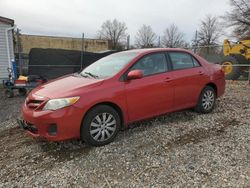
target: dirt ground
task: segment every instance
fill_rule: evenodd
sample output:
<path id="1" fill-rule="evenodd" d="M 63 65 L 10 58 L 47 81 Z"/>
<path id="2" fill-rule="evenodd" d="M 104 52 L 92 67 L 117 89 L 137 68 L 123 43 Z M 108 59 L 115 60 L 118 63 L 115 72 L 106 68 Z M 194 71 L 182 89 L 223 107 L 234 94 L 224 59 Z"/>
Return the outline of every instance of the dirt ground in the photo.
<path id="1" fill-rule="evenodd" d="M 26 99 L 20 96 L 10 99 L 5 98 L 1 88 L 0 98 L 0 187 L 35 187 L 39 186 L 54 187 L 149 187 L 167 187 L 171 186 L 192 187 L 248 187 L 250 183 L 250 86 L 245 81 L 239 82 L 228 82 L 225 95 L 218 100 L 215 110 L 209 114 L 198 114 L 190 110 L 174 113 L 134 124 L 127 130 L 121 131 L 113 143 L 102 147 L 90 147 L 79 141 L 71 141 L 55 143 L 34 140 L 25 134 L 17 125 L 15 120 L 19 115 L 20 104 Z"/>

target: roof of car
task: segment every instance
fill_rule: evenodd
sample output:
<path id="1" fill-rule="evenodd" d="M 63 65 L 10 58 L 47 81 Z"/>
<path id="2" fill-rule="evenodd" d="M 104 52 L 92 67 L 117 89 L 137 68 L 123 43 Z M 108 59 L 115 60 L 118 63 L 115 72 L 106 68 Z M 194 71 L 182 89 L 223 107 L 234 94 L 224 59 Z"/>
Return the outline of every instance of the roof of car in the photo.
<path id="1" fill-rule="evenodd" d="M 181 51 L 185 52 L 189 50 L 187 50 L 178 48 L 148 48 L 144 49 L 134 49 L 126 51 L 128 52 L 135 52 L 140 54 L 145 53 L 157 52 L 166 51 Z"/>

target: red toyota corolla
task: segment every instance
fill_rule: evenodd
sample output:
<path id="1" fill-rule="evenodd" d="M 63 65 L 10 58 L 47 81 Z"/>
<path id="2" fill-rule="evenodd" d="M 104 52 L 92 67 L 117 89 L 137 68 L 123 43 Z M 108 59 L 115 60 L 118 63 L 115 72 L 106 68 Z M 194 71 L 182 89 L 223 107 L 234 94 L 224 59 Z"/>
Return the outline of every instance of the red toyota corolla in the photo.
<path id="1" fill-rule="evenodd" d="M 201 113 L 207 113 L 212 111 L 214 107 L 216 98 L 224 94 L 225 84 L 224 74 L 220 65 L 211 64 L 202 58 L 186 50 L 178 49 L 141 49 L 121 52 L 107 56 L 97 61 L 86 68 L 81 72 L 59 78 L 36 88 L 29 94 L 22 106 L 22 114 L 23 120 L 18 120 L 18 124 L 28 132 L 31 136 L 36 137 L 45 138 L 51 141 L 59 141 L 69 139 L 81 139 L 92 145 L 99 146 L 110 143 L 115 137 L 121 128 L 126 128 L 128 124 L 133 122 L 167 113 L 189 108 L 194 108 Z"/>

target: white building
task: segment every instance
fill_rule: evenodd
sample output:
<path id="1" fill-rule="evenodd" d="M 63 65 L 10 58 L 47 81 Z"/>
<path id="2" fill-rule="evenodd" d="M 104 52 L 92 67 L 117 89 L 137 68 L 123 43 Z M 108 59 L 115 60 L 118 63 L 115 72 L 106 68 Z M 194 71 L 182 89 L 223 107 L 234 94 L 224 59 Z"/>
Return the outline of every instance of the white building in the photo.
<path id="1" fill-rule="evenodd" d="M 0 84 L 1 84 L 3 79 L 7 79 L 8 77 L 8 73 L 7 68 L 11 66 L 11 60 L 15 59 L 14 58 L 14 53 L 13 34 L 14 24 L 14 20 L 6 18 L 0 16 Z"/>

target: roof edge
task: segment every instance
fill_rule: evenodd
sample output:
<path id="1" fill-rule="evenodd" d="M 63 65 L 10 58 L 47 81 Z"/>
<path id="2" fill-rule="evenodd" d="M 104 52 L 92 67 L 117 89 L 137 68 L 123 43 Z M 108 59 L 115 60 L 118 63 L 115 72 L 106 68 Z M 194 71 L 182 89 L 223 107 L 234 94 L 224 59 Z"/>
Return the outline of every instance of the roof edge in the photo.
<path id="1" fill-rule="evenodd" d="M 14 21 L 15 20 L 4 17 L 0 16 L 0 22 L 6 23 L 7 24 L 11 24 L 9 25 L 14 26 Z"/>

